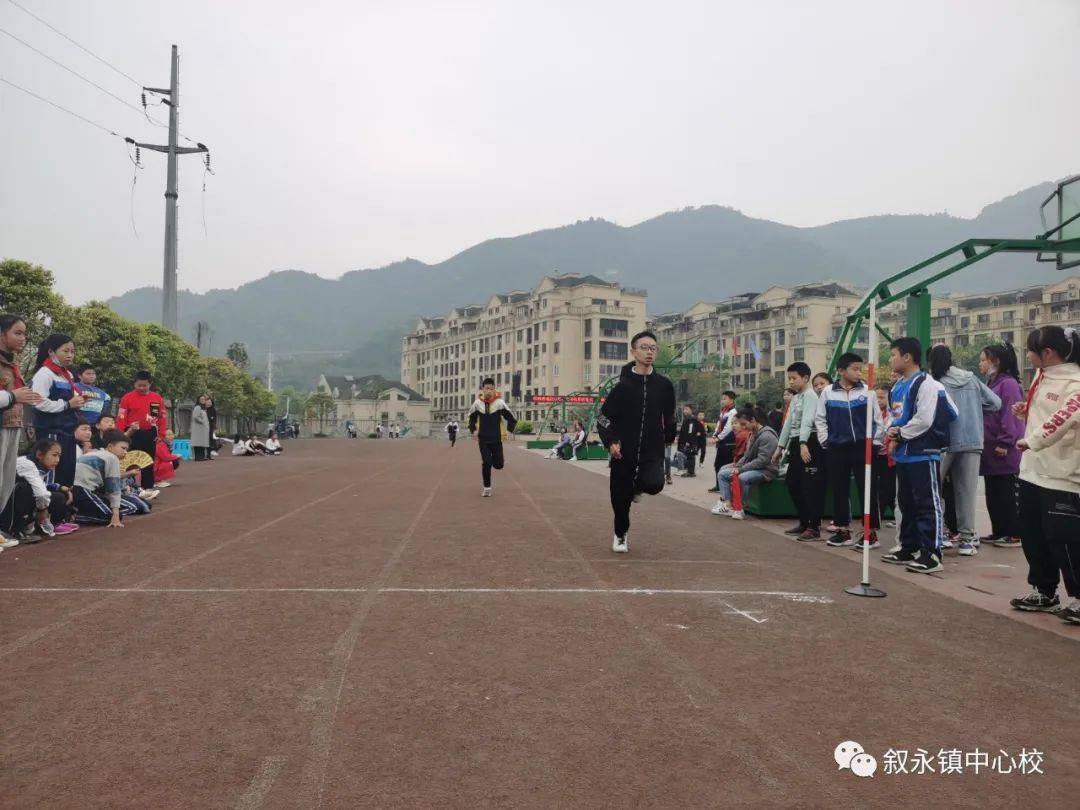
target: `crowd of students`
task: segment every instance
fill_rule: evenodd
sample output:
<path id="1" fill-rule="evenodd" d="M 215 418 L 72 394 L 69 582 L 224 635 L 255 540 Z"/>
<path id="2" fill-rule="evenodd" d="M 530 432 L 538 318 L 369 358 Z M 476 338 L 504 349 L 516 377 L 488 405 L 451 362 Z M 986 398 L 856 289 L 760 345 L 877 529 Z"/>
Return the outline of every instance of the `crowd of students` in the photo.
<path id="1" fill-rule="evenodd" d="M 979 375 L 955 366 L 948 346 L 934 345 L 925 356 L 917 338 L 903 337 L 891 343 L 888 379 L 871 392 L 863 378 L 863 358 L 851 352 L 839 357 L 836 380 L 796 362 L 787 368 L 788 396 L 778 434 L 763 406 L 735 407 L 736 393 L 726 391 L 714 431 L 717 502 L 712 513 L 743 519 L 742 500 L 753 487 L 782 475 L 799 519 L 786 533 L 803 542 L 824 541 L 830 546 L 862 549 L 863 531 L 852 531 L 850 496 L 852 478 L 862 505 L 865 482 L 867 425 L 871 432 L 871 491 L 867 539 L 871 548 L 879 547 L 878 532 L 884 518 L 893 512 L 898 541 L 880 559 L 918 573 L 942 572 L 942 555 L 951 551 L 970 558 L 986 545 L 1024 549 L 1032 592 L 1011 601 L 1015 609 L 1053 612 L 1069 623 L 1080 622 L 1080 333 L 1049 325 L 1031 332 L 1026 343 L 1028 364 L 1038 372 L 1025 398 L 1015 350 L 1010 344 L 986 345 L 979 355 Z M 981 538 L 974 529 L 980 476 L 992 531 Z M 687 405 L 679 444 L 689 457 L 699 424 Z M 822 527 L 829 488 L 832 523 Z M 1057 592 L 1060 581 L 1071 601 L 1064 607 Z"/>
<path id="2" fill-rule="evenodd" d="M 92 364 L 75 365 L 76 347 L 69 335 L 52 334 L 40 343 L 29 381 L 24 378 L 17 359 L 27 344 L 27 325 L 19 315 L 0 314 L 0 550 L 74 532 L 84 523 L 122 527 L 124 518 L 149 512 L 161 489 L 169 487 L 181 460 L 172 450 L 173 432 L 168 428 L 165 401 L 153 390 L 150 372 L 137 372 L 131 390 L 121 398 L 114 417 L 111 396 L 97 385 L 97 371 Z M 28 448 L 22 447 L 29 427 L 34 439 Z"/>

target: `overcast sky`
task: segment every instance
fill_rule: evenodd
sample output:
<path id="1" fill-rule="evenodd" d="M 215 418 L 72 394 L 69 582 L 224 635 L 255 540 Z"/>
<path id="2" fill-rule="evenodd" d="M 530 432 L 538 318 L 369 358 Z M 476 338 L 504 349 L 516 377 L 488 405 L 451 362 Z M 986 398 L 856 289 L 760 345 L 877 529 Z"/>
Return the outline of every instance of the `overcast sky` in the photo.
<path id="1" fill-rule="evenodd" d="M 410 256 L 434 263 L 488 237 L 513 235 L 596 216 L 627 225 L 684 205 L 725 204 L 756 216 L 804 226 L 875 213 L 936 212 L 973 216 L 982 206 L 1035 183 L 1080 171 L 1080 108 L 1073 103 L 1080 66 L 1080 2 L 1072 0 L 790 0 L 462 2 L 215 0 L 17 0 L 145 85 L 167 86 L 170 44 L 181 51 L 181 131 L 210 146 L 217 175 L 208 179 L 203 230 L 202 169 L 198 156 L 181 159 L 180 286 L 198 291 L 241 284 L 278 269 L 297 268 L 330 277 Z M 131 164 L 123 142 L 0 84 L 0 256 L 30 259 L 54 270 L 60 291 L 75 302 L 161 282 L 165 156 L 144 152 L 134 198 L 135 238 L 131 222 Z M 161 143 L 165 131 L 0 33 L 0 75 L 125 135 Z M 138 105 L 139 89 L 5 1 L 0 0 L 0 26 Z"/>

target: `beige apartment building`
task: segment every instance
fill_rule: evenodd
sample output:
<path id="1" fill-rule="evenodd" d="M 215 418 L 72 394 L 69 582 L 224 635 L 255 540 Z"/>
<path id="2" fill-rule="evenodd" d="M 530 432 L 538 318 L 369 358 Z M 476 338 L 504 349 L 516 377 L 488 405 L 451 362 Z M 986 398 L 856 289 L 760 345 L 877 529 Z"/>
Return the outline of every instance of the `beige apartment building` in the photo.
<path id="1" fill-rule="evenodd" d="M 1038 284 L 1012 290 L 974 295 L 954 295 L 932 296 L 931 338 L 935 343 L 940 342 L 952 347 L 982 347 L 989 344 L 1007 341 L 1015 345 L 1025 383 L 1032 381 L 1033 371 L 1026 362 L 1024 344 L 1030 331 L 1041 326 L 1053 324 L 1080 328 L 1080 274 L 1051 283 Z M 901 301 L 882 311 L 880 317 L 883 328 L 894 336 L 903 332 L 905 324 L 905 309 Z M 843 325 L 843 316 L 833 321 L 833 339 L 838 336 Z"/>
<path id="2" fill-rule="evenodd" d="M 519 409 L 519 417 L 534 421 L 542 417 L 545 408 L 528 406 L 525 398 L 532 394 L 557 395 L 597 389 L 605 379 L 617 375 L 621 366 L 630 360 L 629 337 L 646 326 L 646 291 L 622 286 L 591 275 L 564 274 L 544 277 L 532 291 L 494 294 L 484 304 L 454 308 L 442 316 L 421 318 L 413 331 L 402 338 L 401 382 L 432 402 L 432 419 L 438 421 L 454 417 L 461 419 L 476 397 L 482 379 L 491 376 L 502 395 Z M 519 375 L 520 399 L 512 398 L 515 375 Z"/>
<path id="3" fill-rule="evenodd" d="M 718 355 L 731 361 L 731 388 L 741 391 L 754 391 L 769 374 L 784 382 L 787 366 L 796 361 L 805 361 L 815 371 L 826 368 L 834 346 L 834 323 L 858 304 L 863 292 L 852 285 L 832 280 L 792 286 L 774 286 L 761 293 L 744 293 L 716 302 L 700 302 L 684 312 L 657 316 L 650 321 L 661 342 L 672 345 L 677 352 L 687 349 L 681 358 L 688 362 L 697 362 L 709 355 Z"/>

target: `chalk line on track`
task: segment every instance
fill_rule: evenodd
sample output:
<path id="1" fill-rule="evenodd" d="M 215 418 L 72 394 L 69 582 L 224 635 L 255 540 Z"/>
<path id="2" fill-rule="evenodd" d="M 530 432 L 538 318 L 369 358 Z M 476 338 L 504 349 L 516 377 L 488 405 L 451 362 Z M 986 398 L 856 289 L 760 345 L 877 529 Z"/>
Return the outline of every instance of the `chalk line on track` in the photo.
<path id="1" fill-rule="evenodd" d="M 280 756 L 271 756 L 264 759 L 259 769 L 253 777 L 247 789 L 237 802 L 235 806 L 237 810 L 254 810 L 261 806 L 287 758 Z"/>
<path id="2" fill-rule="evenodd" d="M 678 589 L 636 587 L 632 588 L 574 588 L 455 587 L 337 587 L 327 588 L 317 587 L 177 588 L 159 588 L 137 587 L 122 588 L 94 587 L 0 587 L 0 592 L 41 593 L 106 593 L 129 594 L 261 594 L 273 593 L 290 594 L 385 594 L 522 595 L 579 595 L 710 596 L 748 596 L 773 597 L 801 603 L 832 604 L 833 600 L 828 596 L 798 592 L 759 590 Z M 743 614 L 728 603 L 723 603 L 734 611 Z"/>
<path id="3" fill-rule="evenodd" d="M 317 504 L 330 499 L 379 475 L 378 471 L 371 475 L 300 506 L 282 515 L 221 543 L 182 562 L 156 573 L 134 585 L 132 589 L 142 588 L 160 577 L 174 573 L 220 550 L 277 524 Z M 71 613 L 64 618 L 21 636 L 0 649 L 0 659 L 34 642 L 55 630 L 59 629 L 88 614 L 117 597 L 123 591 L 119 591 Z M 104 589 L 102 592 L 111 593 Z"/>
<path id="4" fill-rule="evenodd" d="M 378 594 L 384 590 L 382 585 L 398 562 L 446 477 L 448 470 L 444 469 L 399 543 L 382 567 L 371 588 L 365 591 L 364 599 L 333 649 L 330 673 L 319 692 L 316 702 L 317 715 L 314 720 L 311 733 L 311 749 L 301 775 L 301 790 L 308 806 L 321 807 L 334 731 L 346 674 L 363 625 L 371 611 Z"/>

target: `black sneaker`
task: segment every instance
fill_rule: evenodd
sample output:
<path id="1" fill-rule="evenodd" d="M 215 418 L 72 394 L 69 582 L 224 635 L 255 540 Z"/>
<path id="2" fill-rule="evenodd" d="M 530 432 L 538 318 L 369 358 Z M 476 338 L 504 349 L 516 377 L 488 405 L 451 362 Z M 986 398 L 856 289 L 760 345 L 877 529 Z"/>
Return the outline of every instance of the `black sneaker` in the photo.
<path id="1" fill-rule="evenodd" d="M 799 524 L 785 531 L 784 534 L 794 536 L 801 535 L 805 531 L 807 527 L 805 525 Z"/>
<path id="2" fill-rule="evenodd" d="M 850 547 L 862 541 L 853 541 L 852 534 L 850 530 L 846 528 L 838 528 L 827 541 L 826 539 L 826 545 L 833 547 Z"/>
<path id="3" fill-rule="evenodd" d="M 710 493 L 714 493 L 719 492 L 719 488 L 717 487 L 713 487 L 707 490 Z"/>
<path id="4" fill-rule="evenodd" d="M 1064 622 L 1072 624 L 1080 625 L 1080 600 L 1073 599 L 1069 605 L 1062 608 L 1057 614 Z"/>
<path id="5" fill-rule="evenodd" d="M 1060 600 L 1056 593 L 1051 596 L 1047 596 L 1036 589 L 1026 596 L 1018 597 L 1010 600 L 1010 605 L 1016 609 L 1031 612 L 1058 612 L 1060 609 Z"/>
<path id="6" fill-rule="evenodd" d="M 902 548 L 900 550 L 888 553 L 881 557 L 881 561 L 890 564 L 906 565 L 916 560 L 917 556 L 916 551 Z"/>
<path id="7" fill-rule="evenodd" d="M 939 556 L 931 552 L 921 551 L 916 559 L 906 565 L 907 570 L 913 572 L 927 574 L 944 570 L 941 560 Z"/>
<path id="8" fill-rule="evenodd" d="M 876 549 L 881 545 L 875 531 L 872 531 L 870 535 L 870 540 L 869 547 L 871 550 Z M 852 546 L 853 550 L 860 552 L 863 550 L 864 541 L 863 538 L 859 537 Z"/>
<path id="9" fill-rule="evenodd" d="M 796 539 L 802 542 L 819 541 L 821 538 L 821 533 L 819 529 L 811 528 L 806 528 L 802 533 L 798 535 Z"/>

